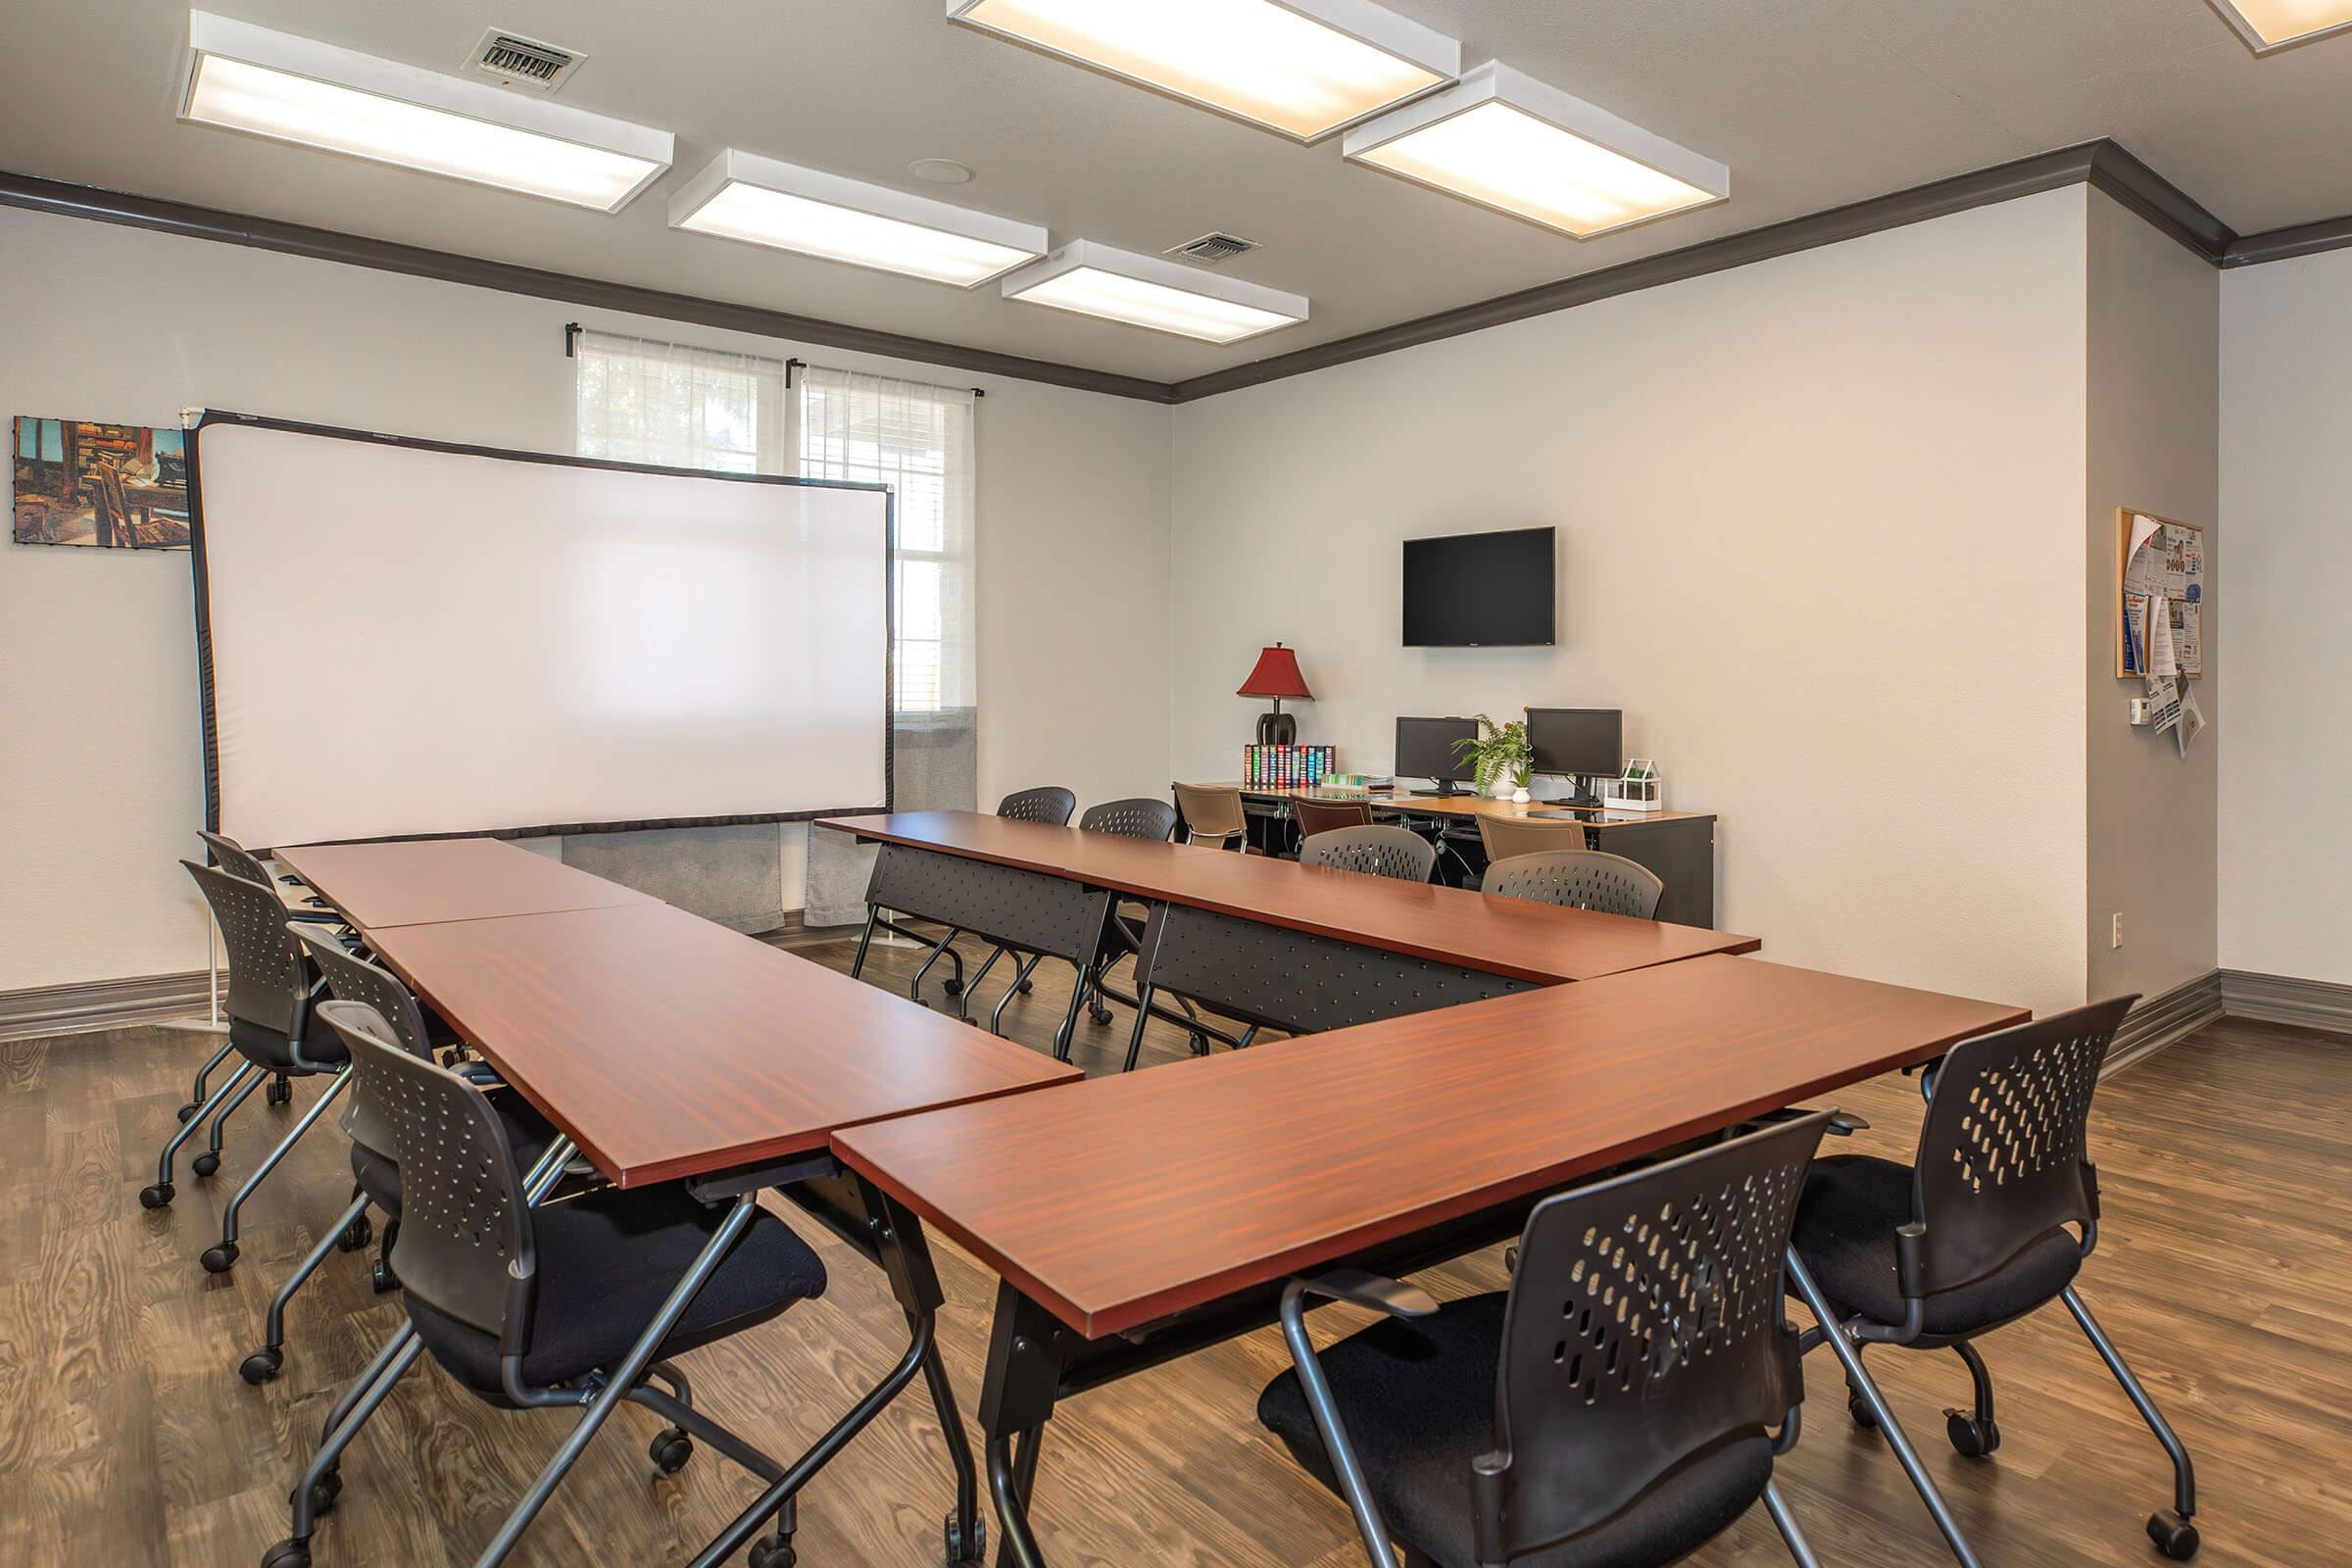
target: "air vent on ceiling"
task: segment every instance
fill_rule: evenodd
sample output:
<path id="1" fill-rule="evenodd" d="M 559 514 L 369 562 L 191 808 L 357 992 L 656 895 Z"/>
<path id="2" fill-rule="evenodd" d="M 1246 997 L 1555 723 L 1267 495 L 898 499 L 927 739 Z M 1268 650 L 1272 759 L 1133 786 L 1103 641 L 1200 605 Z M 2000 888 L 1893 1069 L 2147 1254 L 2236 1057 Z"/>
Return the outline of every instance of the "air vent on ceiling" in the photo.
<path id="1" fill-rule="evenodd" d="M 484 34 L 469 62 L 469 70 L 502 82 L 544 94 L 554 94 L 585 56 L 579 52 L 530 39 L 493 27 Z"/>
<path id="2" fill-rule="evenodd" d="M 1257 242 L 1221 232 L 1212 232 L 1171 248 L 1165 254 L 1212 265 L 1220 264 L 1236 256 L 1260 248 Z"/>

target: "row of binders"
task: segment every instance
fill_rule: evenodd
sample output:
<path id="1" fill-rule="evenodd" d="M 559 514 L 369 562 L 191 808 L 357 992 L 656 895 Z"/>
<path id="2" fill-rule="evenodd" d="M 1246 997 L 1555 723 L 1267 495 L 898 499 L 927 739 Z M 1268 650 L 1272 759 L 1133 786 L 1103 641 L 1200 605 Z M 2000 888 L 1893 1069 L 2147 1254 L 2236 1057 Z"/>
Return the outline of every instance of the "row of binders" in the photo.
<path id="1" fill-rule="evenodd" d="M 1244 748 L 1243 778 L 1247 786 L 1266 788 L 1311 787 L 1336 770 L 1336 747 L 1328 745 L 1249 745 Z"/>

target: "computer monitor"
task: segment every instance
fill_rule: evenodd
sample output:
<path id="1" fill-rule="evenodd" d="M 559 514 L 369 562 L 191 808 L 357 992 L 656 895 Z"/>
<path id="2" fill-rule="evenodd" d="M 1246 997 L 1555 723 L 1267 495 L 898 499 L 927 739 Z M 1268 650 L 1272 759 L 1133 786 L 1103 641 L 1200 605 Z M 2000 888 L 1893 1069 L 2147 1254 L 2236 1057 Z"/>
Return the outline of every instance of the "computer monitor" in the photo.
<path id="1" fill-rule="evenodd" d="M 1534 772 L 1574 777 L 1618 777 L 1623 773 L 1622 710 L 1532 708 L 1525 710 Z"/>
<path id="2" fill-rule="evenodd" d="M 1426 777 L 1437 781 L 1438 789 L 1411 794 L 1442 797 L 1459 793 L 1453 785 L 1475 780 L 1475 765 L 1461 757 L 1455 743 L 1478 738 L 1479 724 L 1475 718 L 1399 716 L 1396 720 L 1395 772 L 1401 777 Z"/>

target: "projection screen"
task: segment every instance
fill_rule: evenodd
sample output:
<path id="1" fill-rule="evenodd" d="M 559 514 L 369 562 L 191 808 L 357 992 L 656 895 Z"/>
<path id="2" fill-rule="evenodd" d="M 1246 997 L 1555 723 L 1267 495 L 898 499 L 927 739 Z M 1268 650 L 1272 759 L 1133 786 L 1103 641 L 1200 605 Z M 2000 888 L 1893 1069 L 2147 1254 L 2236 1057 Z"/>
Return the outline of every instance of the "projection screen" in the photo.
<path id="1" fill-rule="evenodd" d="M 651 468 L 396 439 L 209 412 L 191 440 L 191 514 L 209 814 L 216 828 L 254 848 L 341 840 L 782 820 L 889 806 L 892 497 L 886 487 Z"/>

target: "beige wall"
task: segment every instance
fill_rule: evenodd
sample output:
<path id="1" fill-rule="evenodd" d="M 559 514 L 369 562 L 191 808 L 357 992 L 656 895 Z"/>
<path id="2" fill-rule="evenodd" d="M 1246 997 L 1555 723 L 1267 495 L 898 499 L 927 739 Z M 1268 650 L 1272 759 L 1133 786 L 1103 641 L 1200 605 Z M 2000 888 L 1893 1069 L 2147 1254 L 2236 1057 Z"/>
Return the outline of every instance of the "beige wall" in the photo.
<path id="1" fill-rule="evenodd" d="M 2230 716 L 2221 755 L 2220 961 L 2229 968 L 2352 985 L 2352 249 L 2227 272 L 2222 279 L 2222 508 L 2229 521 L 2226 653 L 2230 670 Z"/>
<path id="2" fill-rule="evenodd" d="M 560 352 L 564 321 L 804 357 L 939 381 L 950 372 L 110 225 L 0 210 L 0 413 L 167 424 L 199 404 L 363 428 L 556 452 L 572 450 L 571 366 Z M 196 852 L 203 798 L 188 557 L 0 546 L 0 991 L 203 967 L 207 949 L 202 909 L 173 860 Z M 980 782 L 984 795 L 1054 779 L 1090 801 L 1163 789 L 1168 775 L 1167 414 L 1160 406 L 984 377 L 980 441 Z M 800 834 L 787 832 L 785 896 L 798 905 Z M 1109 612 L 1121 627 L 1115 647 L 1086 629 Z"/>
<path id="3" fill-rule="evenodd" d="M 2225 730 L 2220 626 L 2233 607 L 2221 560 L 2229 548 L 2219 517 L 2220 273 L 2103 194 L 2093 194 L 2089 206 L 2087 528 L 2085 533 L 2086 976 L 2092 998 L 2133 992 L 2151 997 L 2209 974 L 2216 968 L 2216 785 Z M 2207 674 L 2193 689 L 2210 726 L 2183 757 L 2171 737 L 2127 724 L 2127 699 L 2145 690 L 2145 681 L 2116 679 L 2117 508 L 2126 507 L 2205 527 L 2208 552 Z M 2122 914 L 2125 944 L 2113 946 L 2113 921 Z"/>
<path id="4" fill-rule="evenodd" d="M 1719 812 L 1720 923 L 1764 936 L 1770 957 L 2051 1008 L 2084 996 L 2082 569 L 2085 452 L 2085 190 L 2056 191 L 1176 408 L 1175 416 L 1175 762 L 1191 776 L 1231 776 L 1255 705 L 1232 693 L 1262 641 L 1295 644 L 1319 701 L 1298 707 L 1302 739 L 1339 744 L 1344 766 L 1387 767 L 1396 713 L 1503 712 L 1542 703 L 1624 708 L 1629 751 L 1659 759 L 1674 806 Z M 1550 650 L 1410 650 L 1399 647 L 1398 540 L 1411 535 L 1554 524 L 1562 537 L 1560 645 Z"/>

